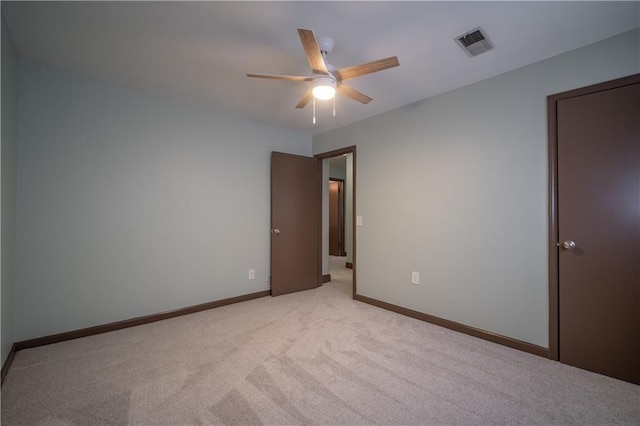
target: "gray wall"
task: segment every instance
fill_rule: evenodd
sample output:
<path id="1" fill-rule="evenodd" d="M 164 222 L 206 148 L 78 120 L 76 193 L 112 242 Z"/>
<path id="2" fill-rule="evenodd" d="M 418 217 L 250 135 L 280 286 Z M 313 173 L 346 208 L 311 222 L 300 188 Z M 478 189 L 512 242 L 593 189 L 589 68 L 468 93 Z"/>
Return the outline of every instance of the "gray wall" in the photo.
<path id="1" fill-rule="evenodd" d="M 330 176 L 330 163 L 329 159 L 324 159 L 322 162 L 322 237 L 322 275 L 326 275 L 330 273 L 329 254 L 329 181 L 328 176 Z"/>
<path id="2" fill-rule="evenodd" d="M 338 157 L 334 157 L 329 159 L 330 169 L 329 173 L 329 177 L 334 178 L 343 179 L 341 180 L 346 180 L 346 156 L 340 156 Z"/>
<path id="3" fill-rule="evenodd" d="M 545 347 L 548 343 L 548 297 L 547 262 L 548 190 L 546 97 L 552 94 L 640 72 L 640 33 L 636 30 L 559 56 L 314 137 L 314 153 L 323 152 L 357 144 L 357 214 L 363 216 L 363 226 L 357 229 L 358 292 L 363 295 Z M 411 271 L 421 272 L 421 285 L 411 285 Z"/>
<path id="4" fill-rule="evenodd" d="M 302 134 L 126 88 L 27 60 L 20 60 L 20 141 L 18 149 L 18 232 L 15 340 L 23 340 L 265 290 L 269 273 L 270 185 L 270 152 L 274 150 L 311 156 L 311 137 Z M 256 280 L 249 281 L 247 275 L 249 268 L 256 269 Z"/>
<path id="5" fill-rule="evenodd" d="M 13 304 L 15 279 L 16 240 L 16 149 L 18 138 L 18 56 L 3 16 L 1 22 L 1 51 L 2 55 L 1 88 L 1 173 L 1 274 L 1 363 L 4 363 L 14 341 L 14 308 Z"/>
<path id="6" fill-rule="evenodd" d="M 353 154 L 349 152 L 345 158 L 345 212 L 345 251 L 347 252 L 346 261 L 348 263 L 353 263 L 353 182 Z"/>

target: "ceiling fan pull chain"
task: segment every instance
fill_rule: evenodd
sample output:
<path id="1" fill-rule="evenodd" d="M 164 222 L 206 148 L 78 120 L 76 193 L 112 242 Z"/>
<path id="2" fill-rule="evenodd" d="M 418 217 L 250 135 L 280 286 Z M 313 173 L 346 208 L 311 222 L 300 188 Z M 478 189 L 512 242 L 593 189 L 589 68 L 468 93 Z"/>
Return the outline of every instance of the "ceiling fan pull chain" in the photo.
<path id="1" fill-rule="evenodd" d="M 314 96 L 312 103 L 313 103 L 313 121 L 312 119 L 313 124 L 316 124 L 316 100 Z"/>
<path id="2" fill-rule="evenodd" d="M 337 116 L 336 115 L 336 108 L 335 103 L 336 105 L 336 99 L 334 98 L 336 98 L 334 95 L 333 100 L 333 117 Z"/>

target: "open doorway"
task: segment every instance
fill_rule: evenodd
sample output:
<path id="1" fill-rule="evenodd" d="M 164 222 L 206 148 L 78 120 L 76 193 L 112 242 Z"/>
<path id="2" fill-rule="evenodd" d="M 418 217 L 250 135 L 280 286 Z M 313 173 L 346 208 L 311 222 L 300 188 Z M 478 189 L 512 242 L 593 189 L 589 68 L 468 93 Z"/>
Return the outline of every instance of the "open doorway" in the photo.
<path id="1" fill-rule="evenodd" d="M 338 167 L 341 171 L 346 169 L 346 157 L 335 157 L 328 159 L 330 171 L 328 193 L 329 193 L 328 208 L 328 214 L 329 226 L 328 230 L 329 236 L 329 256 L 342 257 L 346 257 L 345 238 L 345 219 L 346 213 L 345 198 L 345 179 L 335 177 L 334 169 Z M 336 160 L 340 160 L 336 166 Z"/>
<path id="2" fill-rule="evenodd" d="M 316 155 L 318 159 L 322 160 L 322 234 L 321 243 L 323 283 L 331 283 L 331 285 L 346 286 L 354 298 L 356 293 L 356 286 L 355 201 L 355 165 L 356 151 L 354 146 L 338 150 Z"/>

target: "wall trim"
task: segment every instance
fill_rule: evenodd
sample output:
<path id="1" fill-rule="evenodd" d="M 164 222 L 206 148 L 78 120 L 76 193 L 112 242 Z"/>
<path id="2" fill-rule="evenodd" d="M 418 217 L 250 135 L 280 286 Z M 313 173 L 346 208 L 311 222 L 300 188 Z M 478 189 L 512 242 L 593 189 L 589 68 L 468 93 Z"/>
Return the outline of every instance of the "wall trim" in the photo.
<path id="1" fill-rule="evenodd" d="M 331 281 L 331 276 L 330 274 L 326 274 L 322 276 L 322 282 L 323 284 Z"/>
<path id="2" fill-rule="evenodd" d="M 394 312 L 423 321 L 427 322 L 455 331 L 470 335 L 485 340 L 542 357 L 549 358 L 549 350 L 543 347 L 483 330 L 445 319 L 385 302 L 357 294 L 355 299 L 362 302 Z"/>
<path id="3" fill-rule="evenodd" d="M 8 371 L 12 363 L 15 356 L 16 351 L 17 351 L 15 342 L 10 349 L 10 350 L 4 363 L 3 363 L 0 376 L 1 376 L 0 381 L 0 385 L 3 384 Z"/>
<path id="4" fill-rule="evenodd" d="M 13 345 L 2 368 L 2 383 L 12 362 L 16 352 L 22 350 L 70 340 L 104 333 L 137 326 L 190 314 L 215 308 L 251 300 L 271 295 L 270 289 L 262 291 L 238 296 L 191 306 L 161 313 L 148 315 L 111 323 L 81 329 L 27 340 L 16 342 Z"/>

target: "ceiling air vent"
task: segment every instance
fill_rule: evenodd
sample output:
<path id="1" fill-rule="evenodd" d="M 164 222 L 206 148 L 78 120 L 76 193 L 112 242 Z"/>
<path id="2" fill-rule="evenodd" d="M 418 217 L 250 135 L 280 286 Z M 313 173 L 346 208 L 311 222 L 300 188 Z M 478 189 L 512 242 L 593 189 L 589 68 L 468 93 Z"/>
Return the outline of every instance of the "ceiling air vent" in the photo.
<path id="1" fill-rule="evenodd" d="M 479 27 L 469 31 L 462 35 L 455 38 L 456 43 L 462 48 L 469 57 L 474 57 L 487 51 L 493 49 L 493 45 L 485 31 Z"/>

